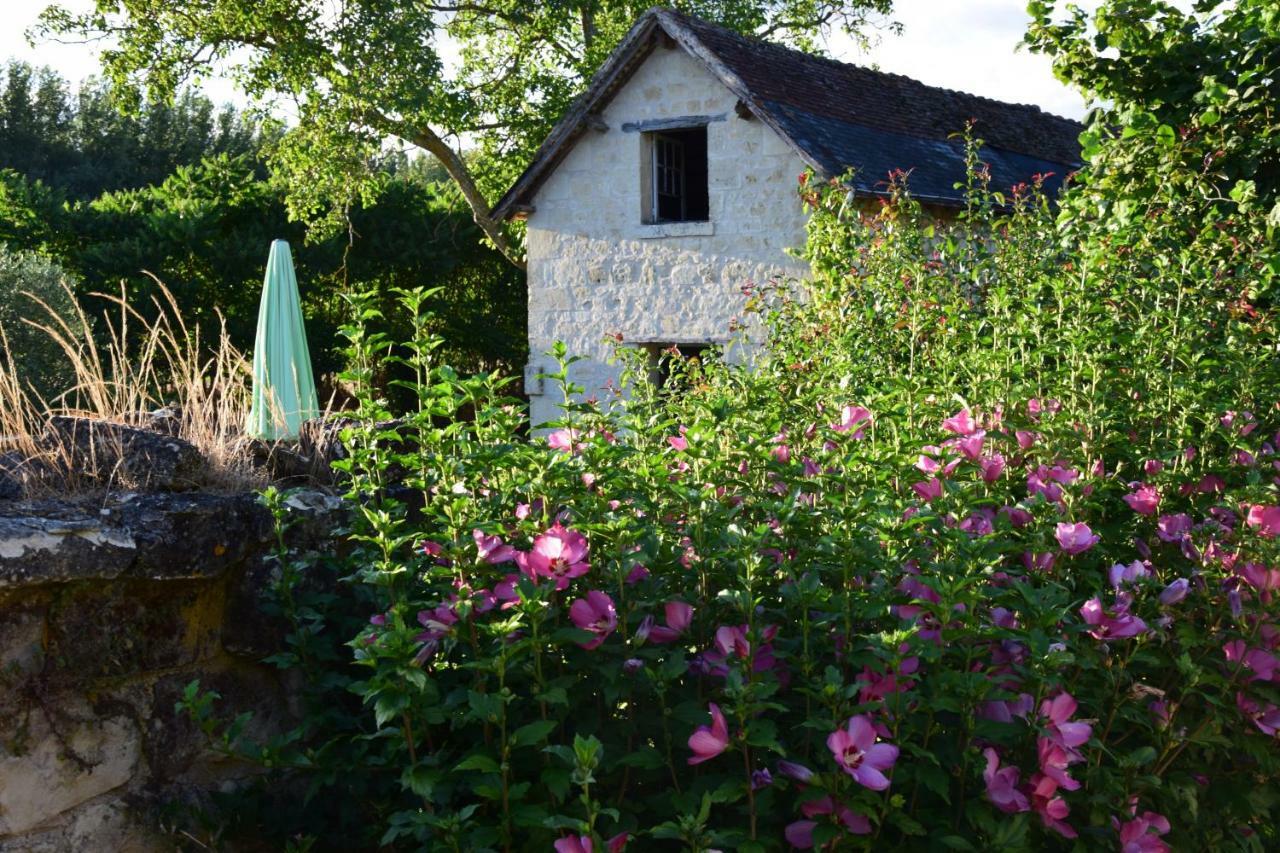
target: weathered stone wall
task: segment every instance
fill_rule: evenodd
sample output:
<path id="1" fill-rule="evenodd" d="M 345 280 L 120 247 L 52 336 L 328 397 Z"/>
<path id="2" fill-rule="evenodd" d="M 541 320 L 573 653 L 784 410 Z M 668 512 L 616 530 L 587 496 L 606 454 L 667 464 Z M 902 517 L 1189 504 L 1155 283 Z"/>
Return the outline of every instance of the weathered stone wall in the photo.
<path id="1" fill-rule="evenodd" d="M 605 361 L 610 351 L 602 338 L 616 332 L 627 342 L 722 342 L 730 339 L 730 322 L 743 308 L 742 285 L 748 281 L 762 283 L 777 275 L 803 276 L 807 268 L 786 253 L 804 243 L 804 216 L 795 181 L 805 165 L 784 140 L 756 119 L 743 119 L 734 112 L 736 97 L 683 50 L 658 48 L 601 114 L 609 129 L 602 133 L 587 131 L 536 194 L 527 237 L 530 361 L 526 376 L 534 424 L 557 416 L 555 388 L 541 388 L 533 376 L 552 367 L 544 354 L 555 340 L 563 340 L 571 353 L 590 357 L 574 366 L 571 377 L 595 394 L 617 375 Z M 687 116 L 724 117 L 707 124 L 710 222 L 648 225 L 642 222 L 642 135 L 621 129 L 624 123 Z"/>
<path id="2" fill-rule="evenodd" d="M 160 814 L 175 803 L 192 802 L 258 772 L 255 767 L 223 758 L 207 749 L 203 736 L 174 706 L 194 678 L 221 694 L 220 715 L 253 710 L 255 735 L 281 729 L 293 716 L 289 692 L 278 671 L 259 662 L 283 636 L 280 626 L 267 624 L 260 604 L 271 583 L 264 557 L 274 536 L 270 516 L 251 495 L 132 494 L 75 503 L 0 504 L 0 851 L 139 851 L 175 849 L 175 841 L 160 830 Z M 317 521 L 297 535 L 316 537 L 335 501 L 317 495 L 294 503 Z"/>

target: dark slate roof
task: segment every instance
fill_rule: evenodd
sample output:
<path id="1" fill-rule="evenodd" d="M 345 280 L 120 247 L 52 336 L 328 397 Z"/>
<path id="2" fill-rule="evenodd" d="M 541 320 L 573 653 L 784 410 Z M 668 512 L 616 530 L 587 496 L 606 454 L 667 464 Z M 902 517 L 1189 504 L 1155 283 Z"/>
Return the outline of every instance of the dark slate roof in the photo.
<path id="1" fill-rule="evenodd" d="M 951 137 L 973 120 L 975 135 L 985 141 L 980 158 L 989 165 L 993 189 L 1006 189 L 1037 174 L 1054 174 L 1045 185 L 1055 192 L 1066 174 L 1079 167 L 1079 123 L 1045 112 L 1036 106 L 1013 104 L 927 85 L 911 79 L 819 57 L 748 37 L 692 17 L 665 9 L 652 9 L 644 14 L 608 59 L 583 94 L 542 145 L 528 169 L 494 208 L 496 216 L 506 219 L 526 204 L 578 137 L 664 36 L 702 62 L 752 113 L 786 140 L 801 158 L 823 176 L 838 176 L 854 168 L 854 190 L 869 196 L 884 193 L 886 177 L 893 169 L 910 170 L 910 191 L 920 200 L 945 205 L 961 204 L 963 195 L 954 186 L 965 174 L 963 143 Z"/>

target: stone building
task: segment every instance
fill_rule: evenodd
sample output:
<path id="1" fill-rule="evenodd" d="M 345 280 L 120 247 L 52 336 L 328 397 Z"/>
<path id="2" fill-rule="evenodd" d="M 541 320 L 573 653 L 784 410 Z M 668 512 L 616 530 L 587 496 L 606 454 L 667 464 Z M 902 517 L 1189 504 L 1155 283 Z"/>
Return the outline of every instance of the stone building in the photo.
<path id="1" fill-rule="evenodd" d="M 804 241 L 805 216 L 797 192 L 797 177 L 809 168 L 825 178 L 854 170 L 851 189 L 864 198 L 883 194 L 890 170 L 909 170 L 912 195 L 937 208 L 957 207 L 963 199 L 954 185 L 965 177 L 963 145 L 951 136 L 972 120 L 996 189 L 1052 172 L 1046 184 L 1052 192 L 1079 162 L 1078 123 L 1039 110 L 929 86 L 907 78 L 829 60 L 756 40 L 669 10 L 653 9 L 643 15 L 601 68 L 586 91 L 545 140 L 529 167 L 495 207 L 497 216 L 527 222 L 529 364 L 525 374 L 534 425 L 557 417 L 559 397 L 536 376 L 553 366 L 545 353 L 557 339 L 585 359 L 574 366 L 572 378 L 593 394 L 616 378 L 606 334 L 655 354 L 676 343 L 685 352 L 730 339 L 731 319 L 741 311 L 743 283 L 805 274 L 805 266 L 788 252 Z"/>

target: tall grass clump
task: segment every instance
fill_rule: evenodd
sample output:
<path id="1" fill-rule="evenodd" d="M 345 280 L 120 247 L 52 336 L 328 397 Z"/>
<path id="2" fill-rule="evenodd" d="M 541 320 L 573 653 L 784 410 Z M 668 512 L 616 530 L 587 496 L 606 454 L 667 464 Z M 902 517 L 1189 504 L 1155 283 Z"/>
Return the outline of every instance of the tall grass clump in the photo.
<path id="1" fill-rule="evenodd" d="M 32 310 L 21 322 L 55 348 L 65 363 L 66 383 L 56 391 L 43 390 L 27 380 L 24 363 L 8 349 L 0 365 L 0 432 L 8 449 L 39 464 L 28 466 L 35 490 L 72 491 L 110 478 L 110 472 L 77 470 L 71 459 L 72 448 L 46 427 L 51 417 L 66 416 L 131 426 L 146 426 L 154 411 L 164 409 L 170 421 L 164 429 L 194 445 L 208 463 L 204 487 L 236 490 L 261 488 L 267 480 L 247 450 L 243 431 L 251 400 L 251 362 L 231 344 L 224 326 L 217 341 L 207 342 L 186 325 L 172 293 L 157 279 L 157 291 L 145 313 L 129 301 L 127 294 L 91 294 L 110 307 L 95 321 L 67 290 L 73 308 L 69 315 L 43 295 L 29 292 L 21 294 Z"/>

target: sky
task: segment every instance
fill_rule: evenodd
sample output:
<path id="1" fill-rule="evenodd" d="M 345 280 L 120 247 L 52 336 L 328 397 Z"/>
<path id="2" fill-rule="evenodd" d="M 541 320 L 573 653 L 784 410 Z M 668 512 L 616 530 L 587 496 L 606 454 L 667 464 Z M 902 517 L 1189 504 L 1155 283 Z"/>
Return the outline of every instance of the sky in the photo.
<path id="1" fill-rule="evenodd" d="M 868 52 L 860 50 L 846 37 L 834 39 L 828 46 L 835 58 L 911 77 L 925 83 L 1015 103 L 1035 104 L 1054 114 L 1081 119 L 1087 109 L 1082 97 L 1054 77 L 1049 58 L 1018 48 L 1028 21 L 1025 0 L 895 0 L 892 18 L 903 25 L 902 35 L 883 34 Z M 1076 4 L 1090 10 L 1099 4 L 1087 0 Z"/>
<path id="2" fill-rule="evenodd" d="M 828 46 L 835 58 L 910 76 L 926 83 L 1008 101 L 1035 104 L 1056 114 L 1077 118 L 1084 116 L 1085 104 L 1079 96 L 1054 78 L 1047 58 L 1016 49 L 1026 25 L 1025 0 L 896 0 L 893 18 L 904 26 L 902 35 L 883 33 L 870 51 L 862 51 L 847 37 L 835 37 Z M 46 44 L 30 47 L 23 35 L 50 0 L 0 0 L 5 20 L 0 29 L 0 59 L 16 57 L 37 65 L 49 65 L 74 82 L 98 71 L 97 52 L 91 44 Z M 209 79 L 201 86 L 214 101 L 242 102 L 228 82 Z M 88 0 L 62 0 L 66 6 L 84 7 Z M 1088 9 L 1097 5 L 1097 0 L 1085 0 L 1079 4 Z"/>

